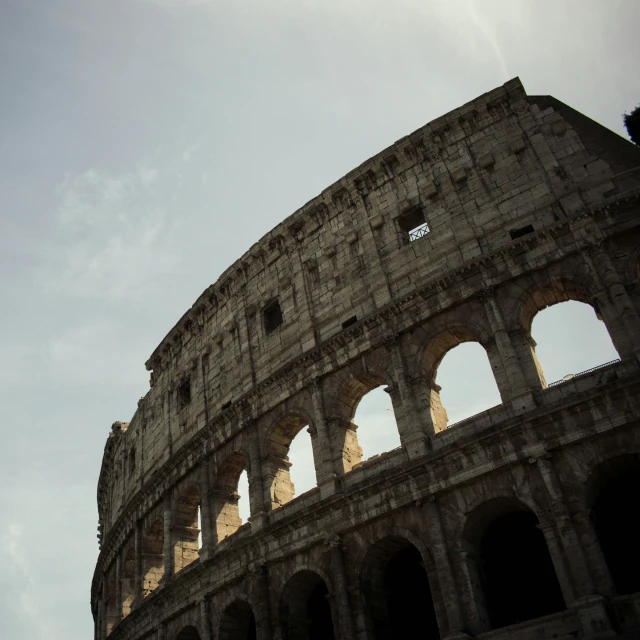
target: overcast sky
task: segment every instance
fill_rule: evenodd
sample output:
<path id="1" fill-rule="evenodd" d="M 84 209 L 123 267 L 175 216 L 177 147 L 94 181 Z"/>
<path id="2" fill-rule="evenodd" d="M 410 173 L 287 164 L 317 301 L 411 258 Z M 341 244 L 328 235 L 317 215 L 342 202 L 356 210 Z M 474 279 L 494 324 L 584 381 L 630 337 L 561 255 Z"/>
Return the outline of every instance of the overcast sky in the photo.
<path id="1" fill-rule="evenodd" d="M 90 583 L 97 553 L 95 492 L 104 444 L 113 420 L 129 420 L 149 381 L 143 364 L 160 340 L 205 288 L 264 233 L 355 166 L 416 128 L 518 75 L 530 94 L 552 94 L 622 134 L 621 114 L 640 102 L 638 78 L 640 4 L 635 0 L 459 0 L 0 0 L 0 323 L 0 429 L 0 637 L 12 640 L 85 640 L 91 636 Z M 470 384 L 486 378 L 466 361 L 446 378 L 438 376 L 452 422 L 492 398 L 484 387 L 464 387 L 463 371 L 472 372 Z M 356 417 L 368 455 L 378 447 L 393 446 L 391 414 L 379 403 Z M 566 360 L 586 333 L 574 324 L 568 337 L 550 349 L 548 380 L 592 365 Z M 447 399 L 447 386 L 466 388 L 468 403 Z M 611 359 L 605 340 L 595 360 Z M 559 334 L 546 330 L 548 340 Z"/>

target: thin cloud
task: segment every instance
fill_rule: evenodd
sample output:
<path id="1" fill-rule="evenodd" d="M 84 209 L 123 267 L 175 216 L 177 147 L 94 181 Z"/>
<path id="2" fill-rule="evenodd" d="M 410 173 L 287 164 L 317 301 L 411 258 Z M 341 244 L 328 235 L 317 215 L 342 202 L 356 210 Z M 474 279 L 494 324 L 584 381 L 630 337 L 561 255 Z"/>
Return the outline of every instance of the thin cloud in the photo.
<path id="1" fill-rule="evenodd" d="M 56 236 L 52 250 L 52 258 L 57 264 L 55 277 L 50 277 L 50 267 L 41 275 L 45 292 L 85 298 L 102 298 L 114 303 L 144 297 L 162 276 L 173 272 L 180 263 L 179 253 L 172 246 L 171 239 L 178 226 L 176 220 L 168 220 L 166 188 L 160 188 L 158 170 L 142 166 L 134 172 L 114 175 L 104 171 L 92 170 L 76 174 L 67 174 L 58 191 L 61 201 L 55 217 Z"/>

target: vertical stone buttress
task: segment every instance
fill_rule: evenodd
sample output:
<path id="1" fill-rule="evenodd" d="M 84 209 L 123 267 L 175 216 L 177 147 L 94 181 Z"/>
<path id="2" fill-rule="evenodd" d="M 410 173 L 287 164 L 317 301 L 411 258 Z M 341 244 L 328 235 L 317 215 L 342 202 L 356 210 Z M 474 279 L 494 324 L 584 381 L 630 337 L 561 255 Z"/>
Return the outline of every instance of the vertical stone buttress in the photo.
<path id="1" fill-rule="evenodd" d="M 122 596 L 122 551 L 120 551 L 116 557 L 115 574 L 115 578 L 116 582 L 115 587 L 115 619 L 116 625 L 122 618 L 122 612 L 123 608 L 122 605 L 123 601 Z"/>
<path id="2" fill-rule="evenodd" d="M 201 460 L 200 467 L 201 499 L 201 514 L 202 548 L 200 552 L 202 560 L 206 560 L 212 553 L 214 545 L 214 532 L 212 518 L 209 473 L 209 457 L 203 456 Z"/>
<path id="3" fill-rule="evenodd" d="M 439 507 L 433 496 L 424 503 L 423 508 L 426 516 L 425 520 L 428 530 L 431 551 L 437 576 L 445 606 L 448 621 L 447 638 L 464 637 L 463 630 L 465 625 L 459 595 L 447 549 L 446 539 L 443 530 Z"/>
<path id="4" fill-rule="evenodd" d="M 252 567 L 250 572 L 252 576 L 253 586 L 255 597 L 255 616 L 256 622 L 257 640 L 272 640 L 273 636 L 271 617 L 268 578 L 268 568 L 264 565 L 257 564 Z"/>
<path id="5" fill-rule="evenodd" d="M 135 566 L 133 592 L 134 590 L 134 606 L 138 606 L 143 601 L 143 552 L 142 548 L 143 544 L 143 539 L 142 520 L 137 520 L 134 535 L 135 535 L 134 542 Z"/>
<path id="6" fill-rule="evenodd" d="M 164 497 L 163 521 L 164 537 L 163 543 L 164 561 L 164 578 L 165 582 L 170 579 L 173 574 L 172 532 L 172 518 L 171 497 L 171 493 L 167 492 Z"/>
<path id="7" fill-rule="evenodd" d="M 334 609 L 337 613 L 339 629 L 339 636 L 340 640 L 353 640 L 354 636 L 352 612 L 349 597 L 348 583 L 347 578 L 342 541 L 341 536 L 335 535 L 329 538 L 326 543 L 329 547 L 335 596 Z"/>

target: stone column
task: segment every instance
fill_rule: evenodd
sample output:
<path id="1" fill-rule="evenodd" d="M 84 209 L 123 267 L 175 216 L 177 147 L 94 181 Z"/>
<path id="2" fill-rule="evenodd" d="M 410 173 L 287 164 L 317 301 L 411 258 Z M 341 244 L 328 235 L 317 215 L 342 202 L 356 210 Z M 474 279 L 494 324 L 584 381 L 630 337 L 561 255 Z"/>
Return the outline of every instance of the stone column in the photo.
<path id="1" fill-rule="evenodd" d="M 530 460 L 537 465 L 537 467 L 549 496 L 551 505 L 570 570 L 575 593 L 578 597 L 594 593 L 594 585 L 585 559 L 584 554 L 570 516 L 550 454 L 546 454 Z"/>
<path id="2" fill-rule="evenodd" d="M 122 551 L 120 551 L 116 557 L 115 574 L 115 615 L 116 625 L 122 618 L 123 603 L 122 592 Z"/>
<path id="3" fill-rule="evenodd" d="M 260 447 L 259 432 L 257 426 L 254 421 L 247 421 L 245 428 L 245 433 L 248 438 L 248 446 L 249 464 L 248 473 L 250 508 L 251 515 L 249 519 L 252 533 L 259 531 L 266 524 L 267 516 L 265 489 L 263 477 L 264 472 L 260 452 Z"/>
<path id="4" fill-rule="evenodd" d="M 340 416 L 331 416 L 327 422 L 332 443 L 333 463 L 333 467 L 337 476 L 341 476 L 351 471 L 353 467 L 361 461 L 362 455 L 362 448 L 359 446 L 356 433 L 357 429 L 357 425 L 349 420 Z"/>
<path id="5" fill-rule="evenodd" d="M 203 457 L 201 461 L 200 469 L 201 491 L 201 515 L 202 547 L 200 551 L 200 556 L 202 560 L 206 560 L 213 552 L 215 536 L 211 514 L 211 501 L 209 475 L 209 458 Z"/>
<path id="6" fill-rule="evenodd" d="M 143 598 L 143 552 L 142 548 L 143 544 L 143 540 L 142 521 L 137 521 L 136 523 L 134 543 L 135 567 L 133 591 L 134 595 L 132 607 L 136 606 L 142 602 Z"/>
<path id="7" fill-rule="evenodd" d="M 606 595 L 613 595 L 614 591 L 612 578 L 594 529 L 589 510 L 586 510 L 573 514 L 573 519 L 590 571 L 594 581 L 597 592 Z"/>
<path id="8" fill-rule="evenodd" d="M 213 640 L 212 627 L 210 611 L 210 606 L 209 602 L 205 596 L 199 602 L 199 611 L 201 623 L 201 628 L 204 635 L 202 640 Z"/>
<path id="9" fill-rule="evenodd" d="M 601 295 L 595 297 L 604 320 L 621 357 L 626 357 L 640 350 L 640 319 L 631 299 L 611 259 L 600 243 L 591 246 L 585 258 L 594 276 L 601 284 L 607 293 L 612 307 L 611 312 L 607 312 L 606 303 Z"/>
<path id="10" fill-rule="evenodd" d="M 272 630 L 270 604 L 268 580 L 268 571 L 265 565 L 256 564 L 251 567 L 250 572 L 252 576 L 255 597 L 254 599 L 257 640 L 272 640 L 273 635 Z"/>
<path id="11" fill-rule="evenodd" d="M 567 564 L 562 548 L 557 538 L 557 530 L 554 522 L 549 521 L 540 522 L 537 526 L 543 533 L 561 590 L 565 603 L 569 607 L 575 600 L 575 594 Z"/>
<path id="12" fill-rule="evenodd" d="M 108 632 L 108 626 L 107 628 L 108 620 L 108 575 L 103 573 L 102 580 L 102 592 L 101 615 L 101 631 L 100 636 L 102 640 L 106 639 Z"/>
<path id="13" fill-rule="evenodd" d="M 314 456 L 318 486 L 320 487 L 322 497 L 334 493 L 336 486 L 336 475 L 334 471 L 332 461 L 333 457 L 332 446 L 325 412 L 322 383 L 322 378 L 316 378 L 309 385 L 312 398 L 315 436 L 311 437 L 314 442 Z"/>
<path id="14" fill-rule="evenodd" d="M 569 577 L 573 586 L 573 598 L 569 599 L 565 596 L 565 603 L 577 612 L 586 638 L 600 638 L 615 637 L 605 606 L 604 600 L 596 591 L 582 547 L 574 526 L 562 492 L 559 479 L 549 453 L 534 459 L 549 495 L 557 529 L 560 536 L 565 558 L 569 568 Z M 554 564 L 558 569 L 554 558 Z"/>
<path id="15" fill-rule="evenodd" d="M 517 411 L 532 409 L 535 405 L 531 388 L 527 385 L 524 373 L 508 332 L 500 309 L 497 303 L 492 289 L 488 288 L 481 293 L 479 297 L 482 302 L 495 340 L 495 344 L 503 366 L 502 372 L 494 369 L 494 374 L 502 395 L 510 400 L 513 407 Z"/>
<path id="16" fill-rule="evenodd" d="M 326 542 L 330 550 L 332 572 L 334 590 L 336 598 L 335 607 L 339 629 L 338 631 L 340 640 L 353 640 L 354 636 L 352 615 L 349 597 L 348 586 L 341 538 L 337 534 L 329 538 Z"/>
<path id="17" fill-rule="evenodd" d="M 173 574 L 173 556 L 172 533 L 172 519 L 171 496 L 169 491 L 164 497 L 164 507 L 163 516 L 164 536 L 163 545 L 164 559 L 164 573 L 163 578 L 165 582 L 169 580 Z"/>
<path id="18" fill-rule="evenodd" d="M 402 352 L 400 335 L 396 334 L 385 337 L 384 344 L 389 353 L 402 406 L 402 419 L 398 421 L 398 428 L 401 441 L 410 458 L 414 458 L 424 455 L 427 450 L 427 437 L 428 433 L 423 427 L 420 414 L 407 373 Z"/>
<path id="19" fill-rule="evenodd" d="M 443 531 L 440 513 L 437 502 L 432 497 L 423 504 L 430 541 L 430 546 L 437 576 L 445 605 L 448 623 L 448 628 L 446 638 L 460 638 L 467 637 L 463 631 L 464 623 L 460 599 L 448 554 L 446 539 Z"/>

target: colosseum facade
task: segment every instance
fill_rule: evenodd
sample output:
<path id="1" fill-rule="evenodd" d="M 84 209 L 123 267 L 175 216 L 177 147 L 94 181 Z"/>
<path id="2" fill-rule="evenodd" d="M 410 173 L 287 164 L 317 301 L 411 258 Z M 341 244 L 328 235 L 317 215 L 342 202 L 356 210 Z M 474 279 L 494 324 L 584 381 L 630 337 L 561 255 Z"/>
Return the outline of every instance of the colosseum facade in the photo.
<path id="1" fill-rule="evenodd" d="M 224 272 L 180 319 L 149 357 L 150 387 L 129 423 L 115 422 L 107 439 L 98 486 L 100 552 L 92 582 L 91 603 L 97 640 L 351 640 L 410 638 L 557 639 L 640 637 L 640 527 L 634 518 L 640 495 L 640 286 L 640 149 L 552 97 L 529 96 L 516 78 L 408 135 L 346 175 L 273 229 Z M 546 384 L 529 329 L 537 311 L 569 299 L 591 305 L 608 331 L 620 359 L 555 384 Z M 447 351 L 468 340 L 485 349 L 503 402 L 458 424 L 449 424 L 434 377 Z M 402 446 L 363 461 L 354 414 L 362 397 L 377 386 L 387 386 Z M 291 440 L 305 427 L 311 435 L 317 487 L 294 497 L 288 454 Z M 243 469 L 249 476 L 250 519 L 243 525 L 238 513 L 238 480 Z"/>

